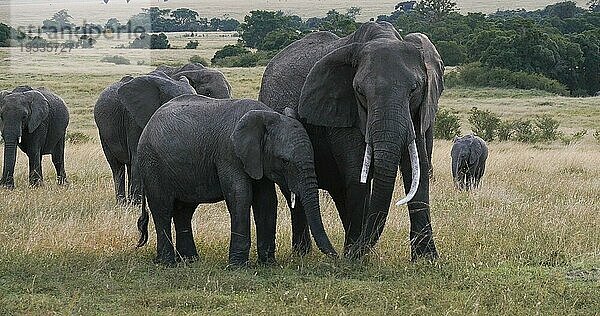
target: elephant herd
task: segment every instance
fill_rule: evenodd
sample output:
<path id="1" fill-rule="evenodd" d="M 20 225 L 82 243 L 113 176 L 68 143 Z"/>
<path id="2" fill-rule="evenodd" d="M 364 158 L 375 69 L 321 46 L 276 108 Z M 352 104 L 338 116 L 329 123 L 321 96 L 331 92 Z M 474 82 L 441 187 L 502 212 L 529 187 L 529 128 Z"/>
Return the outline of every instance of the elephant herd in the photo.
<path id="1" fill-rule="evenodd" d="M 127 76 L 106 88 L 100 95 L 93 111 L 104 153 L 112 172 L 117 203 L 141 205 L 142 212 L 138 222 L 141 247 L 148 241 L 149 208 L 156 231 L 157 251 L 155 262 L 171 266 L 178 261 L 195 261 L 198 256 L 191 229 L 191 218 L 199 204 L 225 201 L 232 221 L 228 263 L 235 266 L 248 264 L 250 248 L 250 209 L 254 215 L 259 263 L 275 262 L 275 237 L 277 201 L 275 183 L 280 188 L 291 211 L 293 251 L 303 256 L 311 250 L 311 233 L 318 248 L 327 256 L 338 257 L 326 233 L 320 213 L 318 189 L 328 190 L 339 213 L 345 232 L 343 255 L 348 258 L 360 258 L 376 245 L 385 225 L 399 167 L 407 196 L 396 204 L 407 204 L 410 218 L 411 259 L 438 257 L 430 220 L 429 190 L 434 120 L 443 86 L 444 65 L 436 49 L 426 36 L 416 33 L 401 37 L 389 23 L 369 22 L 350 35 L 342 38 L 328 32 L 312 33 L 288 46 L 271 60 L 264 73 L 258 101 L 231 99 L 231 87 L 220 71 L 193 64 L 177 68 L 162 66 L 148 74 L 135 77 Z M 13 176 L 17 145 L 29 156 L 30 184 L 35 185 L 42 182 L 41 155 L 51 154 L 59 184 L 67 183 L 64 165 L 65 133 L 69 117 L 65 103 L 49 90 L 24 87 L 0 94 L 0 127 L 4 141 L 4 166 L 1 185 L 14 188 Z M 469 135 L 456 140 L 452 152 L 452 170 L 457 188 L 467 189 L 478 185 L 488 156 L 484 141 Z M 175 241 L 170 230 L 173 222 L 175 230 Z"/>

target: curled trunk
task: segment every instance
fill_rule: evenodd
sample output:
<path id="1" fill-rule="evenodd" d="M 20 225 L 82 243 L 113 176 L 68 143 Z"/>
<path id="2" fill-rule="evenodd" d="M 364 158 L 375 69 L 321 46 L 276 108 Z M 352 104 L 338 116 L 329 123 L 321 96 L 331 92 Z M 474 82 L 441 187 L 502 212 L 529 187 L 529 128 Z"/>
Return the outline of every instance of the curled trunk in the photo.
<path id="1" fill-rule="evenodd" d="M 333 247 L 325 231 L 320 211 L 318 191 L 316 176 L 305 179 L 304 186 L 304 192 L 298 192 L 298 193 L 305 211 L 305 213 L 310 230 L 317 246 L 324 254 L 331 256 L 337 256 L 337 253 Z"/>

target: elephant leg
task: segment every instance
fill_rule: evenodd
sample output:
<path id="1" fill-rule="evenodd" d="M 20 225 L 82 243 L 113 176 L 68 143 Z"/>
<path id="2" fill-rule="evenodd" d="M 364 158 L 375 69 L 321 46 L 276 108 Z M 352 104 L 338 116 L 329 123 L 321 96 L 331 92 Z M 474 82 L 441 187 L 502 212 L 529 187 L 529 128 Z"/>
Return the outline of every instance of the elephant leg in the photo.
<path id="1" fill-rule="evenodd" d="M 57 181 L 58 185 L 64 185 L 68 184 L 64 163 L 64 157 L 65 143 L 64 137 L 59 141 L 52 154 L 52 161 L 56 171 L 57 175 Z"/>
<path id="2" fill-rule="evenodd" d="M 140 205 L 142 197 L 141 195 L 142 189 L 142 185 L 141 176 L 139 172 L 139 164 L 137 154 L 137 147 L 142 130 L 136 126 L 130 128 L 127 135 L 130 166 L 129 171 L 129 188 L 130 186 L 129 199 L 130 203 L 136 205 Z"/>
<path id="3" fill-rule="evenodd" d="M 264 179 L 258 181 L 254 184 L 252 189 L 253 193 L 252 206 L 256 228 L 257 244 L 258 262 L 265 264 L 272 264 L 276 263 L 275 254 L 276 223 L 277 217 L 277 200 L 274 183 L 269 180 Z"/>
<path id="4" fill-rule="evenodd" d="M 165 198 L 166 193 L 161 192 L 162 197 L 158 197 L 160 194 L 149 194 L 147 200 L 155 227 L 157 240 L 157 255 L 153 262 L 159 264 L 163 264 L 169 266 L 175 265 L 175 255 L 172 238 L 171 225 L 173 209 L 173 200 L 169 195 L 169 198 Z"/>
<path id="5" fill-rule="evenodd" d="M 339 192 L 331 191 L 333 197 L 337 207 L 345 229 L 345 233 L 344 252 L 347 257 L 355 257 L 360 242 L 363 225 L 368 204 L 367 203 L 370 187 L 368 184 L 360 183 L 360 179 L 365 151 L 365 146 L 364 137 L 358 128 L 334 128 L 329 136 L 329 142 L 331 145 L 332 153 L 339 171 L 339 175 L 344 182 L 344 187 Z M 343 204 L 341 201 L 342 197 L 344 200 Z"/>
<path id="6" fill-rule="evenodd" d="M 122 205 L 126 204 L 125 180 L 125 165 L 113 158 L 107 158 L 108 162 L 112 172 L 115 189 L 115 193 L 117 202 L 117 204 Z"/>
<path id="7" fill-rule="evenodd" d="M 410 233 L 411 255 L 412 260 L 423 258 L 433 259 L 438 257 L 436 247 L 434 242 L 430 216 L 429 191 L 429 176 L 427 172 L 421 172 L 419 186 L 416 194 L 412 200 L 408 203 L 410 222 Z M 401 169 L 404 186 L 406 194 L 410 190 L 412 174 L 408 152 L 406 151 L 403 155 L 401 161 Z M 429 164 L 424 137 L 417 135 L 416 143 L 419 156 L 420 170 L 429 170 Z"/>
<path id="8" fill-rule="evenodd" d="M 43 183 L 43 179 L 41 159 L 41 153 L 39 150 L 35 150 L 32 154 L 28 155 L 29 161 L 29 184 L 32 186 L 41 186 Z"/>
<path id="9" fill-rule="evenodd" d="M 178 255 L 176 259 L 186 262 L 192 262 L 197 261 L 199 257 L 193 236 L 191 221 L 197 205 L 193 204 L 180 202 L 176 201 L 173 215 L 173 219 L 175 227 L 176 241 L 176 248 Z"/>
<path id="10" fill-rule="evenodd" d="M 251 242 L 250 235 L 250 210 L 252 195 L 252 186 L 244 180 L 236 177 L 230 177 L 224 180 L 227 182 L 221 184 L 225 197 L 226 204 L 230 213 L 231 225 L 231 233 L 229 253 L 229 266 L 244 266 L 248 264 L 249 260 L 249 254 Z"/>

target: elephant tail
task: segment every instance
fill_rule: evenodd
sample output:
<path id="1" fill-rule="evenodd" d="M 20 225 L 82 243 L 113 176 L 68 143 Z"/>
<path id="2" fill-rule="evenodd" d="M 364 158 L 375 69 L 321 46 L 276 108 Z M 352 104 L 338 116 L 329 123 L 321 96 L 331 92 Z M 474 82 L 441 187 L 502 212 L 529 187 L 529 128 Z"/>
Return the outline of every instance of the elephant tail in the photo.
<path id="1" fill-rule="evenodd" d="M 139 248 L 143 246 L 147 243 L 148 239 L 148 231 L 149 217 L 149 213 L 147 208 L 145 195 L 142 188 L 142 204 L 140 217 L 138 219 L 137 223 L 138 231 L 140 232 L 140 236 L 136 247 Z"/>

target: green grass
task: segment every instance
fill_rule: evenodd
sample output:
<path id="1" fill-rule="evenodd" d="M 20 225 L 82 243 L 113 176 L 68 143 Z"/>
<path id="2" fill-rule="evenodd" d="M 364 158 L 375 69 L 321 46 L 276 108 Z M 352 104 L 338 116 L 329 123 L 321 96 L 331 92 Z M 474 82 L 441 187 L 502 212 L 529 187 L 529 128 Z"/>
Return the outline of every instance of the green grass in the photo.
<path id="1" fill-rule="evenodd" d="M 293 256 L 290 247 L 291 229 L 289 211 L 279 202 L 277 240 L 278 266 L 226 270 L 229 234 L 229 216 L 223 203 L 202 205 L 196 213 L 192 225 L 201 257 L 199 262 L 167 269 L 151 263 L 156 247 L 153 232 L 148 247 L 133 249 L 138 236 L 135 225 L 139 209 L 115 207 L 111 174 L 100 147 L 91 112 L 100 90 L 127 74 L 142 74 L 154 68 L 148 65 L 117 66 L 98 62 L 104 52 L 87 51 L 71 55 L 38 57 L 38 62 L 15 63 L 28 57 L 0 50 L 0 89 L 9 89 L 19 84 L 48 87 L 64 98 L 71 112 L 70 134 L 82 133 L 93 138 L 88 143 L 67 144 L 66 165 L 70 186 L 62 189 L 53 184 L 54 172 L 48 157 L 44 161 L 45 187 L 27 188 L 27 160 L 20 151 L 15 174 L 17 188 L 13 191 L 0 190 L 0 314 L 178 314 L 350 314 L 354 315 L 419 314 L 593 315 L 600 311 L 600 198 L 600 145 L 589 133 L 580 144 L 564 146 L 557 142 L 549 144 L 492 143 L 483 187 L 470 193 L 457 193 L 452 186 L 450 167 L 451 141 L 435 141 L 434 154 L 435 180 L 431 186 L 432 224 L 441 259 L 435 262 L 409 263 L 408 216 L 405 207 L 392 207 L 383 236 L 375 251 L 364 262 L 330 261 L 314 250 L 306 259 Z M 562 130 L 600 129 L 600 105 L 597 98 L 567 98 L 536 91 L 490 89 L 447 89 L 439 106 L 456 108 L 461 115 L 464 133 L 470 131 L 466 118 L 473 105 L 499 113 L 504 118 L 527 117 L 548 112 L 560 121 Z M 236 97 L 257 98 L 263 68 L 239 69 L 223 68 Z M 327 231 L 338 250 L 343 246 L 343 230 L 332 200 L 324 193 L 320 202 Z M 126 58 L 145 58 L 184 63 L 187 57 L 181 49 L 152 53 L 124 50 Z M 398 178 L 394 200 L 402 196 L 401 182 Z M 207 54 L 218 45 L 201 50 Z M 60 66 L 67 60 L 70 67 Z"/>

